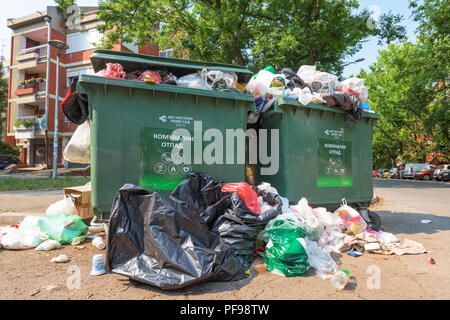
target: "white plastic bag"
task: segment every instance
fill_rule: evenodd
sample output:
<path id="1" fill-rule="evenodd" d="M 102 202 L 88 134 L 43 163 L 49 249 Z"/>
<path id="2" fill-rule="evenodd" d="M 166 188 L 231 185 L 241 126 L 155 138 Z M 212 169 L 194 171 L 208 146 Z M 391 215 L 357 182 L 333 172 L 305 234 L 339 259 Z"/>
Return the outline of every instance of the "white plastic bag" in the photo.
<path id="1" fill-rule="evenodd" d="M 317 242 L 320 247 L 322 247 L 326 248 L 331 251 L 336 253 L 340 253 L 341 252 L 341 248 L 345 245 L 344 242 L 344 238 L 347 236 L 342 232 L 340 227 L 335 225 L 330 225 L 325 228 L 325 229 Z"/>
<path id="2" fill-rule="evenodd" d="M 63 152 L 64 159 L 70 162 L 76 163 L 89 164 L 90 162 L 90 131 L 89 122 L 85 121 L 84 123 L 78 126 L 66 147 Z"/>
<path id="3" fill-rule="evenodd" d="M 46 215 L 51 215 L 55 214 L 64 213 L 75 215 L 79 214 L 78 213 L 74 203 L 74 200 L 69 196 L 65 196 L 64 199 L 63 199 L 52 204 L 48 207 L 46 211 Z"/>
<path id="4" fill-rule="evenodd" d="M 319 222 L 319 225 L 324 229 L 329 226 L 337 226 L 339 227 L 341 223 L 341 219 L 333 213 L 329 212 L 324 208 L 318 207 L 320 208 L 314 208 L 313 211 L 314 215 L 318 218 Z"/>
<path id="5" fill-rule="evenodd" d="M 55 249 L 57 249 L 61 247 L 61 245 L 58 241 L 48 239 L 50 240 L 46 240 L 39 245 L 39 246 L 35 248 L 35 250 L 40 251 L 49 251 Z"/>
<path id="6" fill-rule="evenodd" d="M 339 90 L 345 92 L 352 94 L 352 92 L 355 92 L 361 98 L 362 102 L 366 101 L 368 97 L 368 89 L 364 84 L 364 79 L 356 78 L 349 78 L 340 83 Z"/>
<path id="7" fill-rule="evenodd" d="M 229 72 L 225 71 L 213 70 L 208 71 L 205 69 L 203 69 L 201 75 L 204 80 L 206 74 L 206 80 L 208 84 L 212 87 L 215 83 L 223 79 L 226 83 L 228 88 L 236 88 L 236 83 L 237 85 L 238 78 L 235 72 Z"/>
<path id="8" fill-rule="evenodd" d="M 308 204 L 307 198 L 302 198 L 298 203 L 298 204 L 292 207 L 306 223 L 307 227 L 308 235 L 308 239 L 313 240 L 318 240 L 323 230 L 320 225 L 318 218 L 314 215 L 313 210 Z"/>
<path id="9" fill-rule="evenodd" d="M 345 233 L 349 235 L 355 235 L 366 230 L 367 228 L 367 224 L 357 211 L 344 203 L 340 208 L 335 211 L 335 213 L 342 221 L 340 225 Z"/>
<path id="10" fill-rule="evenodd" d="M 277 75 L 265 70 L 260 70 L 256 76 L 257 77 L 252 77 L 252 78 L 246 86 L 247 91 L 248 91 L 253 94 L 257 93 L 261 96 L 265 96 L 268 92 L 271 84 L 273 80 Z"/>
<path id="11" fill-rule="evenodd" d="M 14 228 L 1 238 L 1 243 L 5 249 L 14 250 L 33 248 L 36 247 L 44 241 L 48 239 L 47 235 L 41 231 L 37 224 L 40 217 L 36 216 L 26 216 L 20 224 L 17 230 Z"/>
<path id="12" fill-rule="evenodd" d="M 317 71 L 314 66 L 303 65 L 305 66 L 301 66 L 297 74 L 307 85 L 311 88 L 312 92 L 332 92 L 336 91 L 339 87 L 339 82 L 337 76 L 331 74 L 326 72 Z"/>
<path id="13" fill-rule="evenodd" d="M 383 242 L 382 243 L 390 245 L 393 244 L 400 242 L 398 238 L 393 234 L 388 232 L 380 232 L 377 237 L 379 241 Z"/>
<path id="14" fill-rule="evenodd" d="M 317 275 L 323 279 L 327 278 L 324 273 L 328 273 L 337 271 L 337 265 L 333 258 L 331 257 L 330 253 L 327 249 L 318 246 L 317 242 L 308 240 L 306 240 L 306 248 L 308 256 L 308 261 L 311 266 L 316 270 Z"/>
<path id="15" fill-rule="evenodd" d="M 208 90 L 212 90 L 212 86 L 208 84 L 206 76 L 208 75 L 204 74 L 203 78 L 199 73 L 193 73 L 185 76 L 180 77 L 177 81 L 177 85 L 183 87 L 201 89 Z"/>

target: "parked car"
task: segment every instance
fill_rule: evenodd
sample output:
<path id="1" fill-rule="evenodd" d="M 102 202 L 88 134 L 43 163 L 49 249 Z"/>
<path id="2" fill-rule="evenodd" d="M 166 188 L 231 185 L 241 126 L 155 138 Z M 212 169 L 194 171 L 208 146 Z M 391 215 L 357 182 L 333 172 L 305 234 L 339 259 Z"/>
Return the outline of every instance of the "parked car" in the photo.
<path id="1" fill-rule="evenodd" d="M 416 174 L 418 174 L 418 179 L 420 179 L 431 180 L 434 168 L 434 166 L 430 164 L 420 164 L 417 163 L 413 164 L 407 164 L 403 173 L 403 178 L 406 179 L 414 179 L 416 178 Z M 431 173 L 427 172 L 431 170 Z"/>
<path id="2" fill-rule="evenodd" d="M 388 178 L 393 179 L 401 178 L 401 174 L 402 170 L 401 168 L 394 168 L 390 170 L 388 174 Z"/>
<path id="3" fill-rule="evenodd" d="M 401 179 L 403 178 L 404 168 L 400 167 L 399 169 L 398 167 L 396 174 L 395 174 L 391 177 L 394 179 Z"/>
<path id="4" fill-rule="evenodd" d="M 375 170 L 373 170 L 373 177 L 376 177 L 377 173 L 377 171 Z"/>
<path id="5" fill-rule="evenodd" d="M 437 180 L 442 181 L 440 180 L 445 181 L 447 182 L 450 181 L 450 168 L 449 170 L 445 170 L 441 171 L 438 175 Z"/>
<path id="6" fill-rule="evenodd" d="M 1 170 L 7 167 L 12 164 L 16 164 L 20 162 L 17 157 L 16 157 L 9 155 L 0 155 L 0 170 Z"/>
<path id="7" fill-rule="evenodd" d="M 389 174 L 390 171 L 388 170 L 386 171 L 381 174 L 381 178 L 388 178 Z"/>
<path id="8" fill-rule="evenodd" d="M 439 180 L 438 175 L 439 177 L 439 173 L 441 173 L 443 171 L 450 170 L 450 165 L 448 164 L 443 164 L 445 165 L 441 165 L 436 168 L 433 173 L 433 178 L 437 180 Z"/>
<path id="9" fill-rule="evenodd" d="M 381 178 L 381 175 L 384 173 L 390 171 L 387 169 L 378 169 L 377 172 L 376 177 Z"/>

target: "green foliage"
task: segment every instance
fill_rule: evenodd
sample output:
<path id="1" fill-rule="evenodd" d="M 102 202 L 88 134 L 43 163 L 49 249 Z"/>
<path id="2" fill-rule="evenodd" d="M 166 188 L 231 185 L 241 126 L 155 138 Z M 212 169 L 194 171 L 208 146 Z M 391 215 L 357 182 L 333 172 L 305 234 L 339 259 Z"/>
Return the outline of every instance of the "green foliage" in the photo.
<path id="1" fill-rule="evenodd" d="M 36 125 L 36 119 L 34 118 L 30 119 L 28 119 L 16 121 L 14 124 L 15 127 L 21 127 L 21 126 L 25 128 L 30 128 Z"/>
<path id="2" fill-rule="evenodd" d="M 3 78 L 2 68 L 3 67 L 0 61 L 0 139 L 2 135 L 5 131 L 4 125 L 6 121 L 6 117 L 5 116 L 7 108 L 8 88 L 8 84 L 7 80 Z M 0 150 L 0 154 L 7 155 L 19 156 L 20 154 L 19 149 L 11 146 L 0 140 Z"/>
<path id="3" fill-rule="evenodd" d="M 359 8 L 359 2 L 355 0 L 300 0 L 294 1 L 274 0 L 99 0 L 99 17 L 105 23 L 98 27 L 105 35 L 102 47 L 110 48 L 121 41 L 132 43 L 135 39 L 140 46 L 148 42 L 157 44 L 161 50 L 174 47 L 174 56 L 184 57 L 188 54 L 190 58 L 194 59 L 245 65 L 256 71 L 270 64 L 290 67 L 295 69 L 304 64 L 317 64 L 323 70 L 340 73 L 342 69 L 343 60 L 353 55 L 360 50 L 363 43 L 369 36 L 376 36 L 382 41 L 390 42 L 405 37 L 405 28 L 398 25 L 402 17 L 387 13 L 381 17 L 380 29 L 367 27 L 367 23 L 370 13 L 366 10 L 356 14 L 352 10 Z M 163 23 L 162 31 L 156 27 L 159 22 Z"/>
<path id="4" fill-rule="evenodd" d="M 54 1 L 58 7 L 62 10 L 63 10 L 64 18 L 67 19 L 67 8 L 73 5 L 76 5 L 76 0 L 54 0 Z"/>
<path id="5" fill-rule="evenodd" d="M 441 155 L 440 159 L 434 158 L 433 162 L 448 162 L 450 153 L 450 125 L 449 98 L 450 52 L 449 48 L 450 42 L 449 33 L 450 3 L 445 0 L 424 0 L 420 1 L 412 0 L 409 7 L 413 9 L 413 17 L 419 24 L 417 31 L 417 43 L 409 43 L 390 45 L 388 49 L 380 52 L 377 62 L 372 65 L 369 72 L 361 72 L 360 77 L 366 78 L 366 85 L 370 87 L 368 100 L 374 110 L 382 116 L 374 132 L 373 152 L 375 167 L 388 167 L 394 165 L 397 160 L 404 163 L 411 162 L 425 162 L 428 154 Z"/>
<path id="6" fill-rule="evenodd" d="M 0 154 L 3 155 L 10 155 L 18 158 L 20 156 L 20 152 L 19 147 L 14 147 L 11 145 L 0 141 Z"/>

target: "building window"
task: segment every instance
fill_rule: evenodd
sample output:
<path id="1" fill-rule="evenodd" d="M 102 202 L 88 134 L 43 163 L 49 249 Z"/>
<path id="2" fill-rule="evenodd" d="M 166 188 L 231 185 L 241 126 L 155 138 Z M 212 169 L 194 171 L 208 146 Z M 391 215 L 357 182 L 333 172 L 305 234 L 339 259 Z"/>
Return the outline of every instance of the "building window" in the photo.
<path id="1" fill-rule="evenodd" d="M 95 44 L 97 44 L 102 38 L 102 34 L 96 29 L 92 29 L 83 32 L 79 32 L 67 35 L 67 43 L 70 47 L 67 51 L 67 53 L 71 53 L 88 50 L 95 48 Z"/>
<path id="2" fill-rule="evenodd" d="M 86 68 L 84 69 L 77 70 L 71 71 L 67 71 L 66 77 L 67 81 L 66 87 L 69 88 L 71 83 L 74 78 L 80 76 L 78 75 L 86 74 L 91 75 L 95 74 L 93 69 L 91 68 Z"/>
<path id="3" fill-rule="evenodd" d="M 164 57 L 171 58 L 172 56 L 173 49 L 171 48 L 169 49 L 167 49 L 159 52 L 159 56 L 162 57 Z"/>

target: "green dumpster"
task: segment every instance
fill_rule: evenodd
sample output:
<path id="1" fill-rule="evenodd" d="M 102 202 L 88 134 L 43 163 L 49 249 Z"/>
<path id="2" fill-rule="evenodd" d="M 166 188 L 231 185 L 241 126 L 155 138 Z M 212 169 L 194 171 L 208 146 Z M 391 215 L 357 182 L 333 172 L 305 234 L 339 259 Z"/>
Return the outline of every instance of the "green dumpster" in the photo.
<path id="1" fill-rule="evenodd" d="M 261 128 L 270 130 L 279 129 L 279 171 L 273 175 L 259 176 L 260 181 L 268 182 L 293 203 L 304 197 L 308 199 L 309 205 L 325 207 L 334 211 L 345 197 L 348 204 L 365 211 L 370 205 L 373 196 L 372 159 L 372 150 L 373 128 L 379 118 L 378 114 L 367 112 L 363 112 L 363 118 L 357 122 L 349 119 L 344 111 L 339 108 L 316 104 L 302 105 L 295 100 L 280 99 L 265 113 Z M 273 146 L 269 146 L 269 150 L 275 150 Z"/>
<path id="2" fill-rule="evenodd" d="M 183 141 L 193 141 L 194 136 L 199 135 L 201 140 L 202 134 L 208 129 L 214 128 L 224 135 L 227 129 L 245 129 L 248 112 L 254 109 L 254 98 L 246 94 L 197 89 L 161 84 L 149 84 L 135 80 L 115 79 L 89 75 L 81 75 L 77 84 L 77 93 L 83 98 L 88 99 L 91 131 L 91 162 L 92 204 L 94 212 L 99 218 L 108 218 L 115 194 L 120 187 L 127 183 L 135 184 L 147 188 L 169 193 L 185 178 L 185 174 L 191 171 L 205 172 L 216 178 L 226 182 L 237 182 L 246 180 L 245 162 L 227 164 L 219 161 L 211 164 L 192 159 L 195 155 L 194 151 L 189 164 L 174 161 L 171 152 L 174 146 Z M 204 69 L 236 72 L 240 81 L 245 83 L 252 75 L 251 71 L 239 66 L 166 58 L 103 50 L 98 50 L 91 57 L 95 73 L 103 69 L 108 62 L 120 63 L 127 73 L 139 70 L 166 68 L 178 77 Z M 175 129 L 185 129 L 183 134 L 173 134 Z M 205 141 L 200 147 L 200 151 L 204 150 L 209 142 Z M 236 143 L 234 153 L 237 158 Z M 193 150 L 198 150 L 198 146 L 193 146 Z"/>

